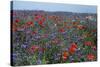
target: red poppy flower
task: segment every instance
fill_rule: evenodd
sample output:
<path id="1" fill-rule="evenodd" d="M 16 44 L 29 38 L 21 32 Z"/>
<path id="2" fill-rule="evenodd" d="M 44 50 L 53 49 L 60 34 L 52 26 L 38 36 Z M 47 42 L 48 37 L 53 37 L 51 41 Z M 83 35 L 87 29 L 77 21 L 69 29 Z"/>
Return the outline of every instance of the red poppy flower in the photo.
<path id="1" fill-rule="evenodd" d="M 26 23 L 28 26 L 34 26 L 34 23 L 31 21 L 30 21 Z"/>
<path id="2" fill-rule="evenodd" d="M 43 21 L 41 19 L 38 23 L 40 24 L 38 25 L 42 25 L 43 23 Z"/>
<path id="3" fill-rule="evenodd" d="M 29 50 L 30 53 L 33 53 L 39 49 L 39 46 L 34 45 L 30 47 Z"/>
<path id="4" fill-rule="evenodd" d="M 16 19 L 15 22 L 18 23 L 21 21 L 18 19 Z"/>
<path id="5" fill-rule="evenodd" d="M 95 58 L 94 54 L 91 54 L 91 53 L 87 55 L 87 59 L 90 60 L 94 60 Z"/>
<path id="6" fill-rule="evenodd" d="M 41 18 L 41 15 L 35 14 L 35 16 L 34 20 L 37 21 Z"/>
<path id="7" fill-rule="evenodd" d="M 33 22 L 27 22 L 28 26 L 29 25 L 33 24 Z"/>
<path id="8" fill-rule="evenodd" d="M 92 42 L 91 41 L 87 41 L 83 44 L 86 46 L 92 46 Z"/>
<path id="9" fill-rule="evenodd" d="M 63 28 L 58 31 L 60 32 L 65 32 L 65 30 Z"/>
<path id="10" fill-rule="evenodd" d="M 72 43 L 70 49 L 69 47 L 69 52 L 72 54 L 75 52 L 78 47 L 76 43 Z"/>
<path id="11" fill-rule="evenodd" d="M 38 21 L 39 17 L 37 16 L 33 19 L 36 21 Z"/>
<path id="12" fill-rule="evenodd" d="M 63 54 L 62 58 L 64 61 L 67 60 L 67 59 L 69 55 L 67 51 L 64 51 Z"/>
<path id="13" fill-rule="evenodd" d="M 76 48 L 71 47 L 69 50 L 69 51 L 71 54 L 75 53 L 76 49 Z"/>
<path id="14" fill-rule="evenodd" d="M 71 47 L 76 48 L 77 48 L 77 44 L 76 43 L 72 43 L 71 46 Z"/>
<path id="15" fill-rule="evenodd" d="M 38 23 L 40 26 L 44 28 L 43 22 L 45 21 L 40 20 Z"/>

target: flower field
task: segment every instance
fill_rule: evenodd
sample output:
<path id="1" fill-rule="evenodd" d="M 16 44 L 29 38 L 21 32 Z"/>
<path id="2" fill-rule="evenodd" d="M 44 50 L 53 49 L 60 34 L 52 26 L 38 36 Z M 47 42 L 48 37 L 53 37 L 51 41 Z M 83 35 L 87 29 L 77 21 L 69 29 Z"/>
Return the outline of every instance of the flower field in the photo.
<path id="1" fill-rule="evenodd" d="M 71 63 L 92 61 L 96 61 L 97 59 L 97 16 L 94 12 L 94 14 L 90 13 L 81 13 L 63 12 L 51 12 L 35 10 L 34 11 L 24 10 L 13 10 L 11 13 L 12 18 L 11 19 L 11 23 L 12 29 L 11 27 L 12 39 L 12 45 L 11 43 L 12 48 L 11 55 L 12 65 L 16 66 L 23 65 L 33 65 L 48 64 L 67 63 Z"/>

